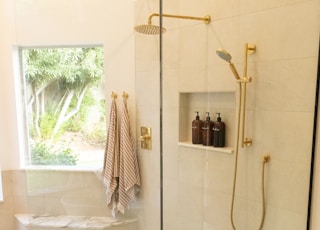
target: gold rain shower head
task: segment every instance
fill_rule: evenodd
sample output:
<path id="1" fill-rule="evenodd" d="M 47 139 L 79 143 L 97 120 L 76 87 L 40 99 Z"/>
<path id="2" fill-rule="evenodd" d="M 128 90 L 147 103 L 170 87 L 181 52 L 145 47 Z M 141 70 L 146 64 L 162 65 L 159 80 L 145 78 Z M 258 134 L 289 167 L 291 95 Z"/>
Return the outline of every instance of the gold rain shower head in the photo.
<path id="1" fill-rule="evenodd" d="M 160 14 L 158 13 L 152 13 L 148 18 L 148 24 L 141 25 L 135 26 L 134 30 L 140 33 L 154 35 L 160 34 L 160 30 L 162 33 L 166 32 L 166 29 L 164 28 L 160 28 L 160 26 L 152 25 L 152 17 L 156 16 L 160 16 Z M 182 19 L 196 20 L 200 20 L 204 22 L 205 24 L 209 24 L 211 22 L 211 18 L 208 14 L 204 17 L 183 16 L 177 15 L 166 14 L 162 14 L 163 17 L 177 18 Z"/>

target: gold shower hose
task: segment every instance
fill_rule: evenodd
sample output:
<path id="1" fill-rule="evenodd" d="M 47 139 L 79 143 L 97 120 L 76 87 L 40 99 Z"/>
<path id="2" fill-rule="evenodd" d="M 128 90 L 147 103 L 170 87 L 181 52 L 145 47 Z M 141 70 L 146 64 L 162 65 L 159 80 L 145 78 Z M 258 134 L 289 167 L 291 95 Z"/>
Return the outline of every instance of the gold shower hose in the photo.
<path id="1" fill-rule="evenodd" d="M 236 230 L 236 229 L 233 218 L 234 207 L 235 195 L 237 176 L 238 158 L 239 142 L 240 122 L 241 109 L 242 99 L 242 85 L 243 84 L 239 83 L 239 91 L 240 89 L 239 96 L 238 112 L 237 117 L 237 132 L 236 137 L 235 158 L 234 175 L 233 182 L 232 199 L 231 203 L 230 218 L 233 229 Z M 261 183 L 262 199 L 262 218 L 260 223 L 259 230 L 262 230 L 264 224 L 265 216 L 265 188 L 264 184 L 265 164 L 270 161 L 270 157 L 271 156 L 267 155 L 263 157 L 262 166 L 262 172 L 261 177 L 262 185 Z"/>

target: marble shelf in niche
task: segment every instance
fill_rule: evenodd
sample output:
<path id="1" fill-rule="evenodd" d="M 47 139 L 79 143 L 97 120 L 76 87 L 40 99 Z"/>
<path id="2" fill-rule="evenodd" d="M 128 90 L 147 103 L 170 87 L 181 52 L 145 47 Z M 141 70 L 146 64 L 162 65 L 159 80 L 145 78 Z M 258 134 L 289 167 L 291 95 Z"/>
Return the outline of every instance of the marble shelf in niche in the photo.
<path id="1" fill-rule="evenodd" d="M 216 152 L 226 153 L 231 154 L 233 151 L 233 146 L 235 135 L 236 113 L 236 91 L 221 91 L 217 92 L 179 92 L 179 138 L 178 145 L 186 147 L 206 150 Z M 216 113 L 220 113 L 223 121 L 226 126 L 225 147 L 221 148 L 217 148 L 212 146 L 207 146 L 192 144 L 192 120 L 194 120 L 196 115 L 194 111 L 199 111 L 200 119 L 205 121 L 206 112 L 210 112 L 210 116 L 212 121 L 216 121 Z"/>
<path id="2" fill-rule="evenodd" d="M 221 153 L 232 154 L 233 152 L 233 148 L 231 147 L 221 147 L 205 146 L 201 144 L 192 144 L 192 142 L 187 142 L 187 141 L 185 142 L 178 142 L 178 145 L 181 146 L 191 148 L 199 149 L 207 151 L 219 152 Z"/>

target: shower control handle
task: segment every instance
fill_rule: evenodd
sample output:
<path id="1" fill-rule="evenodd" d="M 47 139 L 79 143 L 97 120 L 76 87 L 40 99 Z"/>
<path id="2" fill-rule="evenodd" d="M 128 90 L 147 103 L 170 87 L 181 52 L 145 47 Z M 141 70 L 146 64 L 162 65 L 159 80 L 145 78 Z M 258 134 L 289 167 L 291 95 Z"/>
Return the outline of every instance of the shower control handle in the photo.
<path id="1" fill-rule="evenodd" d="M 141 136 L 139 137 L 139 141 L 141 141 L 141 149 L 147 149 L 151 150 L 152 148 L 152 143 L 151 128 L 147 127 L 141 127 Z"/>
<path id="2" fill-rule="evenodd" d="M 140 136 L 139 139 L 141 141 L 145 141 L 151 138 L 151 136 L 149 135 L 142 135 L 144 136 Z"/>

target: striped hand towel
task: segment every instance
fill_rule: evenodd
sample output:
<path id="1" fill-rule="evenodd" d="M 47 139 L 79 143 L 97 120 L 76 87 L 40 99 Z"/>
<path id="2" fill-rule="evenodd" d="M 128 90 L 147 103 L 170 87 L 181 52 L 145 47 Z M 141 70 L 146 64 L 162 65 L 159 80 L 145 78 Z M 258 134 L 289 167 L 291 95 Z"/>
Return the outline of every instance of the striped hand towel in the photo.
<path id="1" fill-rule="evenodd" d="M 140 187 L 140 175 L 137 157 L 134 142 L 132 138 L 130 127 L 129 117 L 126 98 L 124 98 L 123 101 L 122 118 L 120 124 L 120 157 L 119 192 L 119 198 L 118 209 L 122 214 L 136 198 L 136 194 Z"/>
<path id="2" fill-rule="evenodd" d="M 117 121 L 117 108 L 116 103 L 114 98 L 112 101 L 110 113 L 110 119 L 107 136 L 105 154 L 104 160 L 103 175 L 103 179 L 105 186 L 106 184 L 107 205 L 112 211 L 114 214 L 117 210 L 118 194 L 119 172 L 119 144 L 118 140 Z"/>

